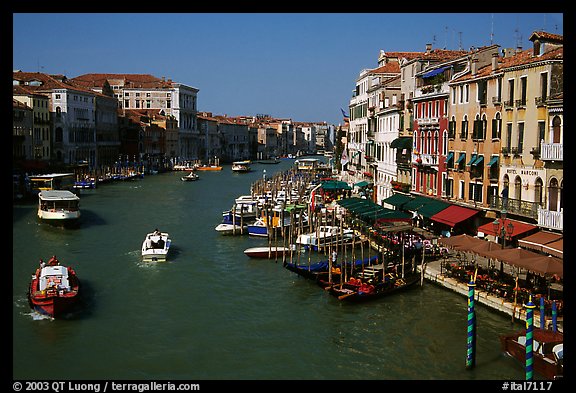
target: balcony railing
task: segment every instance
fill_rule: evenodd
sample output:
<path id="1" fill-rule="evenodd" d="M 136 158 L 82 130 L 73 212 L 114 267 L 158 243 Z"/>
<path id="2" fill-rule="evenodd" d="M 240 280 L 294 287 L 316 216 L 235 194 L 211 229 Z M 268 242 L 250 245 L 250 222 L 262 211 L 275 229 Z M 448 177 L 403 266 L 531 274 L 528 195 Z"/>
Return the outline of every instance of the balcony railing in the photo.
<path id="1" fill-rule="evenodd" d="M 538 207 L 538 226 L 556 230 L 563 230 L 563 212 L 553 211 L 545 209 Z"/>
<path id="2" fill-rule="evenodd" d="M 413 152 L 412 157 L 412 163 L 416 165 L 428 165 L 437 166 L 438 164 L 438 155 L 436 154 L 414 154 Z"/>
<path id="3" fill-rule="evenodd" d="M 531 218 L 536 219 L 538 218 L 538 214 L 539 204 L 535 202 L 532 202 L 515 199 L 508 198 L 504 198 L 497 195 L 489 195 L 489 204 L 490 208 L 500 210 L 506 210 L 508 213 L 520 215 Z"/>
<path id="4" fill-rule="evenodd" d="M 540 157 L 542 160 L 546 160 L 563 161 L 563 143 L 545 143 L 542 139 L 541 144 L 540 153 Z"/>

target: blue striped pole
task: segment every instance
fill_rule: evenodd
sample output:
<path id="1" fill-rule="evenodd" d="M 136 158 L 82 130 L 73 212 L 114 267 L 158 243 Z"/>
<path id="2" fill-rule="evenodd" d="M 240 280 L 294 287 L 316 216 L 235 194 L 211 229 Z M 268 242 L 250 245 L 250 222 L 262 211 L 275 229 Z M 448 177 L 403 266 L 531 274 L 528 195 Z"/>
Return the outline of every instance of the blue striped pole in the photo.
<path id="1" fill-rule="evenodd" d="M 556 301 L 553 301 L 552 304 L 552 321 L 553 331 L 556 332 L 557 330 L 557 310 Z"/>
<path id="2" fill-rule="evenodd" d="M 529 300 L 525 307 L 527 309 L 526 320 L 526 353 L 525 366 L 526 380 L 533 380 L 533 313 L 535 306 L 532 301 L 532 297 L 530 294 Z"/>
<path id="3" fill-rule="evenodd" d="M 545 307 L 544 296 L 541 296 L 540 299 L 540 329 L 544 329 L 545 327 Z"/>
<path id="4" fill-rule="evenodd" d="M 475 364 L 476 335 L 476 322 L 474 306 L 475 279 L 477 271 L 477 269 L 475 274 L 468 284 L 468 309 L 467 332 L 467 350 L 466 365 L 466 369 L 470 369 L 474 368 Z"/>

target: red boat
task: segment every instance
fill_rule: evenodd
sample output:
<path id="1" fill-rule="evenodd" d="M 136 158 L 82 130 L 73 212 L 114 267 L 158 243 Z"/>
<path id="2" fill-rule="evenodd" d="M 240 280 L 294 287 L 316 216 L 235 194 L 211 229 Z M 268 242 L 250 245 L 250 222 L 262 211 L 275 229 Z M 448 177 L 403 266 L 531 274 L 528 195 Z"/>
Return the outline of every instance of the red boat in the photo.
<path id="1" fill-rule="evenodd" d="M 535 328 L 533 330 L 533 368 L 534 372 L 547 379 L 551 380 L 563 377 L 563 333 Z M 524 364 L 526 360 L 526 331 L 525 329 L 515 333 L 500 336 L 501 350 Z"/>
<path id="2" fill-rule="evenodd" d="M 40 313 L 48 316 L 54 318 L 58 317 L 70 310 L 78 301 L 78 296 L 80 283 L 74 270 L 70 267 L 62 266 L 54 256 L 46 265 L 38 268 L 32 278 L 28 292 L 28 298 L 31 308 Z"/>

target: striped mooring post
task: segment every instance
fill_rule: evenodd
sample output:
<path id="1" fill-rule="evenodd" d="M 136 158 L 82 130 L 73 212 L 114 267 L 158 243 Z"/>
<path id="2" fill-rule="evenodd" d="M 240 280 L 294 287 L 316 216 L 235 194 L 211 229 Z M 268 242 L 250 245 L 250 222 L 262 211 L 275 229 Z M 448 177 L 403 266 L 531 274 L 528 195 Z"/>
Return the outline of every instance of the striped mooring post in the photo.
<path id="1" fill-rule="evenodd" d="M 536 307 L 532 301 L 532 297 L 530 294 L 529 300 L 525 307 L 527 309 L 526 314 L 526 347 L 525 370 L 526 380 L 533 380 L 533 327 L 533 320 L 534 308 Z"/>
<path id="2" fill-rule="evenodd" d="M 475 281 L 477 270 L 473 279 L 471 276 L 471 280 L 468 284 L 468 308 L 467 331 L 467 348 L 466 365 L 466 369 L 470 369 L 474 368 L 475 364 L 476 338 L 476 320 L 474 306 Z"/>
<path id="3" fill-rule="evenodd" d="M 556 301 L 553 301 L 552 304 L 552 323 L 553 331 L 556 332 L 557 332 L 557 310 Z"/>
<path id="4" fill-rule="evenodd" d="M 540 299 L 540 329 L 545 329 L 545 305 L 544 296 L 541 296 Z"/>

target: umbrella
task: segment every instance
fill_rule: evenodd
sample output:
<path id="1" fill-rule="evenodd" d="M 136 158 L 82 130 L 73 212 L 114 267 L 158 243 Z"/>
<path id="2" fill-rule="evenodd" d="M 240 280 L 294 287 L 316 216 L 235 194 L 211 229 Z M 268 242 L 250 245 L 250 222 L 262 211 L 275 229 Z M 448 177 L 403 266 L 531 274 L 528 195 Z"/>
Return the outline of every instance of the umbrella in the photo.
<path id="1" fill-rule="evenodd" d="M 443 245 L 451 248 L 457 250 L 464 251 L 468 251 L 472 247 L 479 245 L 480 243 L 484 243 L 485 241 L 466 234 L 461 235 L 453 236 L 446 238 L 441 238 L 437 241 Z"/>
<path id="2" fill-rule="evenodd" d="M 561 259 L 549 256 L 544 256 L 540 254 L 523 249 L 518 247 L 518 248 L 494 250 L 495 251 L 486 251 L 485 256 L 496 259 L 504 263 L 522 268 L 539 274 L 550 275 L 556 274 L 561 275 L 563 274 L 563 263 Z"/>
<path id="3" fill-rule="evenodd" d="M 472 252 L 478 255 L 485 257 L 491 257 L 489 252 L 500 250 L 502 250 L 502 246 L 498 243 L 490 241 L 482 241 L 476 245 L 472 246 L 468 251 Z"/>

